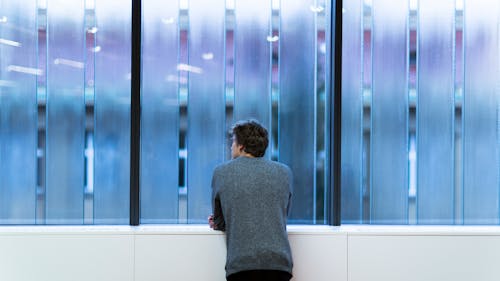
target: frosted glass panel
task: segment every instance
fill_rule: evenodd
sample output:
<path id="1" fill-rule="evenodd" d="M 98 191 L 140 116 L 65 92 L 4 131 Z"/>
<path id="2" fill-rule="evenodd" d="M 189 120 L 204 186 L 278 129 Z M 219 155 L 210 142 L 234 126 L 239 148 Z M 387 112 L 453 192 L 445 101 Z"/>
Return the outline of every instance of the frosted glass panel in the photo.
<path id="1" fill-rule="evenodd" d="M 143 9 L 142 82 L 141 127 L 141 223 L 166 223 L 178 221 L 179 168 L 179 83 L 187 83 L 180 78 L 177 70 L 179 49 L 179 9 L 177 1 L 164 2 L 152 0 L 146 0 L 142 1 Z"/>
<path id="2" fill-rule="evenodd" d="M 84 164 L 84 133 L 85 129 L 84 84 L 84 1 L 47 0 L 47 9 L 48 24 L 47 63 L 47 125 L 46 155 L 46 223 L 51 224 L 83 224 Z"/>
<path id="3" fill-rule="evenodd" d="M 324 1 L 296 1 L 292 3 L 265 1 L 218 1 L 208 3 L 200 0 L 176 3 L 147 0 L 143 2 L 143 20 L 141 138 L 141 223 L 204 223 L 211 211 L 210 192 L 211 177 L 214 167 L 228 159 L 227 130 L 235 121 L 251 118 L 259 120 L 270 131 L 270 144 L 266 158 L 274 157 L 292 167 L 295 177 L 295 193 L 291 223 L 318 223 L 325 215 L 324 177 L 326 124 L 325 65 L 329 61 L 325 37 L 329 22 Z M 321 182 L 317 188 L 316 174 Z"/>
<path id="4" fill-rule="evenodd" d="M 0 224 L 34 224 L 36 203 L 37 131 L 36 78 L 41 72 L 37 69 L 36 58 L 37 39 L 36 26 L 36 0 L 19 0 L 17 1 L 0 1 L 0 8 Z"/>
<path id="5" fill-rule="evenodd" d="M 371 223 L 403 223 L 407 222 L 408 206 L 408 155 L 407 151 L 408 139 L 407 123 L 408 119 L 408 88 L 407 84 L 408 66 L 408 48 L 407 43 L 408 23 L 408 1 L 378 0 L 373 0 L 373 59 L 371 119 L 371 176 Z"/>
<path id="6" fill-rule="evenodd" d="M 343 223 L 406 224 L 500 224 L 500 159 L 499 124 L 500 30 L 500 5 L 499 1 L 481 0 L 405 1 L 374 0 L 361 3 L 344 2 L 344 23 L 342 149 L 342 205 Z M 354 32 L 362 21 L 363 34 L 359 37 Z M 363 106 L 360 100 L 359 87 L 363 87 Z M 360 143 L 358 126 L 362 126 L 363 138 Z M 370 198 L 370 210 L 365 209 L 366 199 Z M 362 188 L 353 188 L 360 179 Z M 365 185 L 370 194 L 364 194 Z"/>
<path id="7" fill-rule="evenodd" d="M 428 0 L 419 0 L 419 24 L 418 61 L 417 65 L 418 73 L 417 136 L 418 193 L 417 205 L 418 211 L 417 216 L 419 224 L 454 224 L 454 107 L 454 56 L 455 0 L 438 1 Z"/>
<path id="8" fill-rule="evenodd" d="M 343 27 L 343 52 L 342 56 L 343 66 L 342 70 L 343 74 L 342 83 L 342 109 L 344 113 L 342 120 L 342 158 L 342 172 L 341 176 L 342 196 L 342 220 L 346 223 L 357 223 L 361 222 L 362 216 L 362 159 L 363 127 L 362 73 L 363 60 L 362 47 L 363 32 L 362 21 L 362 14 L 363 0 L 353 0 L 344 2 Z"/>
<path id="9" fill-rule="evenodd" d="M 464 22 L 465 21 L 464 37 L 465 55 L 465 85 L 463 111 L 463 145 L 464 159 L 463 163 L 464 173 L 463 177 L 464 199 L 463 211 L 465 224 L 499 224 L 499 141 L 498 137 L 499 127 L 499 102 L 498 98 L 499 92 L 498 84 L 500 75 L 499 66 L 499 10 L 499 1 L 475 0 L 465 2 Z"/>
<path id="10" fill-rule="evenodd" d="M 326 194 L 328 147 L 329 85 L 325 82 L 329 72 L 330 2 L 310 0 L 292 1 L 170 1 L 142 0 L 141 144 L 140 159 L 141 223 L 204 223 L 210 211 L 210 179 L 214 167 L 228 159 L 227 129 L 237 120 L 252 118 L 259 120 L 270 131 L 270 146 L 265 157 L 279 160 L 291 166 L 295 176 L 295 192 L 291 223 L 326 223 Z M 130 191 L 131 27 L 132 1 L 106 0 L 7 0 L 0 3 L 0 224 L 124 224 L 129 221 Z"/>
<path id="11" fill-rule="evenodd" d="M 316 153 L 315 146 L 315 117 L 316 77 L 315 73 L 316 67 L 316 30 L 315 13 L 311 7 L 315 8 L 315 1 L 281 1 L 280 43 L 280 64 L 279 131 L 279 161 L 289 165 L 294 175 L 294 195 L 292 203 L 291 222 L 302 223 L 313 223 L 315 218 L 315 157 Z"/>
<path id="12" fill-rule="evenodd" d="M 235 75 L 234 120 L 239 120 L 251 118 L 256 119 L 263 124 L 266 128 L 270 128 L 270 109 L 271 93 L 270 88 L 271 68 L 270 64 L 271 60 L 271 45 L 267 40 L 271 33 L 270 25 L 271 23 L 271 5 L 270 1 L 264 0 L 239 0 L 235 2 L 235 17 L 236 19 L 234 35 L 235 56 Z M 268 157 L 270 153 L 266 153 Z"/>
<path id="13" fill-rule="evenodd" d="M 187 146 L 188 156 L 187 165 L 188 223 L 206 223 L 207 214 L 211 213 L 211 176 L 216 165 L 224 162 L 225 140 L 225 55 L 224 51 L 225 43 L 224 39 L 225 29 L 225 0 L 220 0 L 208 2 L 204 0 L 191 0 L 189 12 L 189 62 L 195 71 L 189 72 L 188 117 Z"/>
<path id="14" fill-rule="evenodd" d="M 94 151 L 95 168 L 94 195 L 94 224 L 128 224 L 129 219 L 130 155 L 130 89 L 131 17 L 131 1 L 116 0 L 96 1 L 96 29 L 88 31 L 96 33 L 96 46 L 90 46 L 91 50 L 95 55 L 95 97 L 94 110 L 95 114 Z"/>

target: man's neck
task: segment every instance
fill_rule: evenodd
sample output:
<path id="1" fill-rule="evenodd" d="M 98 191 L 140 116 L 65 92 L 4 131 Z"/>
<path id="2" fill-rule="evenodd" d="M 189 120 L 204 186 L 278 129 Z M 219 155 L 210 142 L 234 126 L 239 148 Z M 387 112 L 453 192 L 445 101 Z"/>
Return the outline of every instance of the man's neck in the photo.
<path id="1" fill-rule="evenodd" d="M 240 153 L 239 157 L 245 157 L 252 158 L 256 158 L 255 156 L 249 153 L 243 151 L 243 152 Z"/>

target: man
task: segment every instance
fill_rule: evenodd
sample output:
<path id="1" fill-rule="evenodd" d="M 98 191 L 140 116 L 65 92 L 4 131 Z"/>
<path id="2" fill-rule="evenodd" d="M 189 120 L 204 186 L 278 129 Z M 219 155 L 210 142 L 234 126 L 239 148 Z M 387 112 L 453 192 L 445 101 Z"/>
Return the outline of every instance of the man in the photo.
<path id="1" fill-rule="evenodd" d="M 231 150 L 232 160 L 217 167 L 214 171 L 212 181 L 212 192 L 213 214 L 209 218 L 209 226 L 215 230 L 225 231 L 227 247 L 226 276 L 228 281 L 250 280 L 261 281 L 287 281 L 291 279 L 293 262 L 286 227 L 287 220 L 292 192 L 292 172 L 286 165 L 263 158 L 268 144 L 268 131 L 255 120 L 249 120 L 236 123 L 233 127 L 231 132 L 232 142 Z"/>

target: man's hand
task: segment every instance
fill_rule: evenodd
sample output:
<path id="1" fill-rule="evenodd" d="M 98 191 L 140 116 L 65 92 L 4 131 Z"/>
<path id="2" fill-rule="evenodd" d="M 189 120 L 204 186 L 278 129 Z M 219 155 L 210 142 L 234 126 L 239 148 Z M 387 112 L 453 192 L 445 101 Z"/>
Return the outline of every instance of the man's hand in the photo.
<path id="1" fill-rule="evenodd" d="M 211 214 L 208 218 L 208 223 L 210 227 L 210 228 L 216 230 L 216 226 L 214 220 L 213 214 Z"/>
<path id="2" fill-rule="evenodd" d="M 223 220 L 219 216 L 218 220 L 220 220 L 216 223 L 215 219 L 213 214 L 211 214 L 208 218 L 208 223 L 211 229 L 225 232 L 225 224 Z"/>

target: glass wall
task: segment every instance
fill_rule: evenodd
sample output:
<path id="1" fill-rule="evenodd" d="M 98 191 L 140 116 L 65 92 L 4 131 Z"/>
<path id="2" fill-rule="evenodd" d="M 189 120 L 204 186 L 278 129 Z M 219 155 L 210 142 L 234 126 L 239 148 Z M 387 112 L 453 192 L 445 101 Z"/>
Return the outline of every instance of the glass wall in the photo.
<path id="1" fill-rule="evenodd" d="M 0 1 L 0 224 L 128 224 L 129 210 L 130 90 L 130 37 L 131 1 L 45 0 Z"/>
<path id="2" fill-rule="evenodd" d="M 500 138 L 499 105 L 500 49 L 499 42 L 500 4 L 492 0 L 406 0 L 352 0 L 343 2 L 342 161 L 342 223 L 369 224 L 500 224 Z M 265 157 L 288 164 L 295 173 L 291 223 L 326 224 L 329 132 L 328 80 L 329 62 L 330 1 L 318 0 L 282 1 L 217 0 L 209 2 L 198 0 L 166 1 L 142 0 L 141 143 L 141 223 L 205 223 L 210 210 L 210 179 L 215 166 L 230 159 L 227 132 L 236 120 L 256 118 L 270 130 L 270 146 Z M 13 0 L 0 2 L 0 224 L 129 224 L 131 38 L 131 1 L 107 0 Z"/>
<path id="3" fill-rule="evenodd" d="M 270 145 L 265 157 L 288 164 L 294 172 L 294 198 L 290 223 L 326 224 L 325 184 L 326 180 L 326 112 L 327 108 L 325 88 L 328 49 L 324 36 L 330 21 L 326 1 L 303 0 L 299 1 L 232 1 L 220 0 L 207 2 L 195 0 L 175 2 L 143 0 L 143 14 L 141 156 L 141 223 L 204 223 L 211 211 L 210 192 L 211 175 L 215 166 L 230 159 L 228 133 L 231 126 L 237 120 L 255 118 L 270 130 Z"/>
<path id="4" fill-rule="evenodd" d="M 500 11 L 498 1 L 489 0 L 401 1 L 375 0 L 344 1 L 343 51 L 342 178 L 342 222 L 362 224 L 498 224 L 500 211 L 498 110 L 500 93 L 499 36 Z"/>
<path id="5" fill-rule="evenodd" d="M 326 188 L 328 146 L 326 77 L 329 48 L 326 41 L 330 20 L 328 1 L 321 0 L 281 1 L 218 0 L 209 2 L 200 0 L 172 1 L 142 0 L 141 144 L 140 155 L 141 223 L 205 223 L 211 211 L 210 192 L 211 175 L 215 166 L 230 159 L 228 133 L 235 120 L 254 118 L 264 124 L 270 131 L 270 145 L 265 157 L 288 164 L 294 172 L 294 199 L 290 223 L 326 224 Z M 0 3 L 0 224 L 129 224 L 130 193 L 131 1 L 109 0 L 11 0 Z"/>
<path id="6" fill-rule="evenodd" d="M 406 0 L 353 0 L 343 2 L 342 175 L 342 222 L 360 224 L 500 224 L 500 176 L 499 105 L 500 49 L 499 42 L 500 4 L 492 0 Z M 141 223 L 205 223 L 210 210 L 210 178 L 215 166 L 229 159 L 228 131 L 236 120 L 256 118 L 270 130 L 270 146 L 265 157 L 288 164 L 293 169 L 295 193 L 290 223 L 326 224 L 329 132 L 329 109 L 326 81 L 329 65 L 330 1 L 318 0 L 282 1 L 217 0 L 209 2 L 198 0 L 166 1 L 142 0 L 141 143 Z M 0 2 L 0 224 L 129 224 L 131 38 L 131 1 L 107 0 L 13 0 Z"/>
<path id="7" fill-rule="evenodd" d="M 36 220 L 37 164 L 37 78 L 41 71 L 37 67 L 37 38 L 36 27 L 37 9 L 35 1 L 24 0 L 20 1 L 0 1 L 0 159 L 0 224 L 34 224 Z"/>

